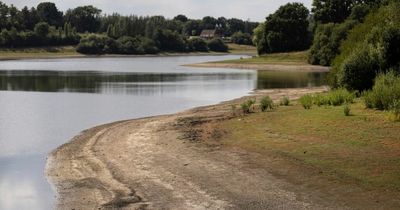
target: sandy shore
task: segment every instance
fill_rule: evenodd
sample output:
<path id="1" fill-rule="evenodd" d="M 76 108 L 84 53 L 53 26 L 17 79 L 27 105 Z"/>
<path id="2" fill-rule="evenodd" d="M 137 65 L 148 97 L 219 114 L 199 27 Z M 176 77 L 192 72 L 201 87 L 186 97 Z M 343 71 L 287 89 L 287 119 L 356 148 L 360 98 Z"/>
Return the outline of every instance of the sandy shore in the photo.
<path id="1" fill-rule="evenodd" d="M 329 67 L 320 66 L 305 64 L 288 65 L 286 64 L 254 64 L 248 63 L 244 64 L 236 63 L 224 63 L 210 62 L 206 62 L 208 63 L 203 63 L 184 65 L 186 66 L 193 67 L 214 68 L 223 68 L 244 69 L 256 70 L 277 71 L 294 71 L 298 72 L 300 71 L 307 72 L 329 72 Z"/>
<path id="2" fill-rule="evenodd" d="M 58 193 L 57 209 L 245 209 L 345 209 L 345 205 L 322 192 L 312 192 L 287 180 L 283 177 L 277 177 L 270 169 L 271 165 L 256 166 L 257 155 L 249 152 L 212 146 L 196 141 L 196 132 L 191 130 L 192 126 L 199 123 L 222 120 L 231 116 L 231 105 L 245 99 L 242 98 L 212 106 L 198 108 L 173 115 L 161 116 L 113 123 L 100 126 L 84 131 L 69 142 L 56 150 L 49 155 L 46 170 L 46 174 Z M 327 87 L 315 88 L 257 91 L 253 97 L 259 97 L 264 94 L 270 95 L 273 99 L 277 100 L 284 96 L 295 99 L 304 94 L 325 91 Z"/>
<path id="3" fill-rule="evenodd" d="M 66 144 L 53 151 L 48 157 L 46 173 L 49 180 L 57 191 L 57 209 L 229 209 L 390 209 L 382 203 L 375 203 L 374 195 L 349 183 L 338 183 L 334 180 L 329 180 L 319 172 L 298 162 L 275 156 L 268 157 L 238 148 L 228 148 L 218 142 L 218 135 L 222 135 L 217 127 L 219 121 L 232 118 L 232 104 L 238 104 L 246 99 L 268 95 L 276 101 L 287 95 L 292 101 L 305 94 L 327 91 L 327 87 L 313 88 L 281 89 L 255 91 L 253 95 L 215 105 L 197 108 L 176 114 L 117 122 L 85 130 Z"/>

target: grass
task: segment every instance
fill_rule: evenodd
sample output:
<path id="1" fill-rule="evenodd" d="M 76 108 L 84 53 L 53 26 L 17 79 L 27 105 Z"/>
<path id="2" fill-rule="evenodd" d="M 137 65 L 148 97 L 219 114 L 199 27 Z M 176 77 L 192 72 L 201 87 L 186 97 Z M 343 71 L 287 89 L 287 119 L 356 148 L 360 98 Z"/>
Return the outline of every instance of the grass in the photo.
<path id="1" fill-rule="evenodd" d="M 270 54 L 261 56 L 255 56 L 251 58 L 232 60 L 221 61 L 217 63 L 224 63 L 245 64 L 275 64 L 296 65 L 301 65 L 308 64 L 307 61 L 307 51 L 301 51 L 301 52 L 279 53 Z"/>
<path id="2" fill-rule="evenodd" d="M 257 50 L 255 46 L 249 45 L 241 45 L 230 43 L 228 45 L 229 51 L 230 53 L 237 54 L 257 54 Z"/>
<path id="3" fill-rule="evenodd" d="M 353 182 L 368 189 L 383 189 L 400 190 L 400 123 L 396 123 L 387 119 L 388 112 L 365 109 L 359 100 L 351 106 L 351 117 L 343 114 L 344 106 L 338 106 L 316 107 L 307 111 L 299 104 L 291 106 L 283 106 L 272 112 L 261 112 L 245 116 L 240 119 L 236 118 L 221 122 L 221 128 L 227 134 L 219 140 L 227 146 L 239 147 L 267 155 L 274 154 L 290 160 L 300 161 L 304 164 L 311 166 L 336 179 Z"/>
<path id="4" fill-rule="evenodd" d="M 7 48 L 0 48 L 0 60 L 3 59 L 8 59 L 27 58 L 35 58 L 48 57 L 69 56 L 75 56 L 80 55 L 80 54 L 76 52 L 74 47 L 72 46 L 67 46 L 63 47 L 48 47 L 26 48 L 17 48 L 13 49 Z"/>

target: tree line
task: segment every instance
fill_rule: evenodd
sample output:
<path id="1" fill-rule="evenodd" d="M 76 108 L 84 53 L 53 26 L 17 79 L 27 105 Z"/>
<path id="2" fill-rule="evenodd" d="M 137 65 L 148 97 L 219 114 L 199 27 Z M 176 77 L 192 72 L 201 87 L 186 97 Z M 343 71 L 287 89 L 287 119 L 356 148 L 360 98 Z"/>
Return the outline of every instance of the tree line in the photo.
<path id="1" fill-rule="evenodd" d="M 305 50 L 309 49 L 309 63 L 317 65 L 332 66 L 329 78 L 329 82 L 332 87 L 344 87 L 348 89 L 362 91 L 372 88 L 377 75 L 391 71 L 400 73 L 400 14 L 400 2 L 396 0 L 313 0 L 311 12 L 301 3 L 289 3 L 280 7 L 276 12 L 268 16 L 265 22 L 261 23 L 254 31 L 253 41 L 256 45 L 259 54 L 265 54 L 277 52 L 284 52 Z"/>
<path id="2" fill-rule="evenodd" d="M 225 50 L 225 46 L 213 47 L 220 40 L 214 40 L 210 43 L 204 43 L 200 40 L 189 41 L 190 36 L 199 36 L 203 29 L 217 29 L 219 34 L 228 37 L 234 35 L 234 42 L 245 44 L 252 44 L 251 36 L 258 23 L 233 18 L 229 19 L 222 17 L 216 18 L 207 16 L 200 20 L 190 19 L 184 15 L 178 15 L 172 19 L 168 19 L 162 16 L 138 16 L 134 15 L 124 16 L 117 13 L 108 15 L 102 13 L 102 10 L 90 5 L 77 7 L 64 12 L 60 11 L 54 3 L 48 2 L 43 2 L 32 8 L 24 7 L 20 10 L 13 5 L 8 5 L 0 1 L 0 47 L 21 47 L 44 46 L 76 45 L 81 42 L 80 51 L 115 52 L 127 53 L 136 52 L 144 53 L 163 51 L 187 51 L 198 50 L 205 51 L 219 49 Z M 95 40 L 100 42 L 100 48 L 103 44 L 106 48 L 102 50 L 96 49 L 88 50 Z M 173 41 L 176 45 L 166 44 L 166 39 Z M 119 50 L 110 50 L 118 47 L 123 47 Z M 136 48 L 136 50 L 127 50 L 127 48 Z M 94 48 L 99 48 L 93 45 Z"/>

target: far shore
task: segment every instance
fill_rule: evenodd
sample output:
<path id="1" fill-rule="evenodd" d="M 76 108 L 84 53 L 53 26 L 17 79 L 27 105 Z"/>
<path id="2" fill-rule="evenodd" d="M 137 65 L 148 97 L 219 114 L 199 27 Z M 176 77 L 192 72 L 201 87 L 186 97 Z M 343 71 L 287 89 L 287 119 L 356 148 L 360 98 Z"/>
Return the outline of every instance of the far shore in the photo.
<path id="1" fill-rule="evenodd" d="M 329 72 L 329 67 L 320 66 L 305 64 L 293 64 L 289 65 L 284 63 L 262 63 L 258 64 L 244 63 L 233 63 L 225 62 L 221 63 L 217 62 L 206 62 L 208 63 L 189 64 L 184 66 L 192 67 L 213 68 L 222 68 L 245 69 L 251 70 L 272 71 L 277 71 L 310 72 Z"/>

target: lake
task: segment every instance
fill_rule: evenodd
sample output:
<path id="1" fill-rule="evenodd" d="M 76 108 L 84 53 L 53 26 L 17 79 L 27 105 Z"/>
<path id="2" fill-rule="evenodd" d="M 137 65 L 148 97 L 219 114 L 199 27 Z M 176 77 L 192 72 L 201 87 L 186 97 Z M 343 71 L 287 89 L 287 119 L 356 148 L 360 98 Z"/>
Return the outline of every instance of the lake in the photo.
<path id="1" fill-rule="evenodd" d="M 0 209 L 5 210 L 29 209 L 34 210 L 52 209 L 55 201 L 55 195 L 43 174 L 47 154 L 59 146 L 67 142 L 82 130 L 102 124 L 120 120 L 174 113 L 199 106 L 209 105 L 243 96 L 255 89 L 306 87 L 325 85 L 325 73 L 265 72 L 247 70 L 196 68 L 181 66 L 187 64 L 240 58 L 239 54 L 221 56 L 178 56 L 156 57 L 106 57 L 1 61 L 0 66 Z"/>

